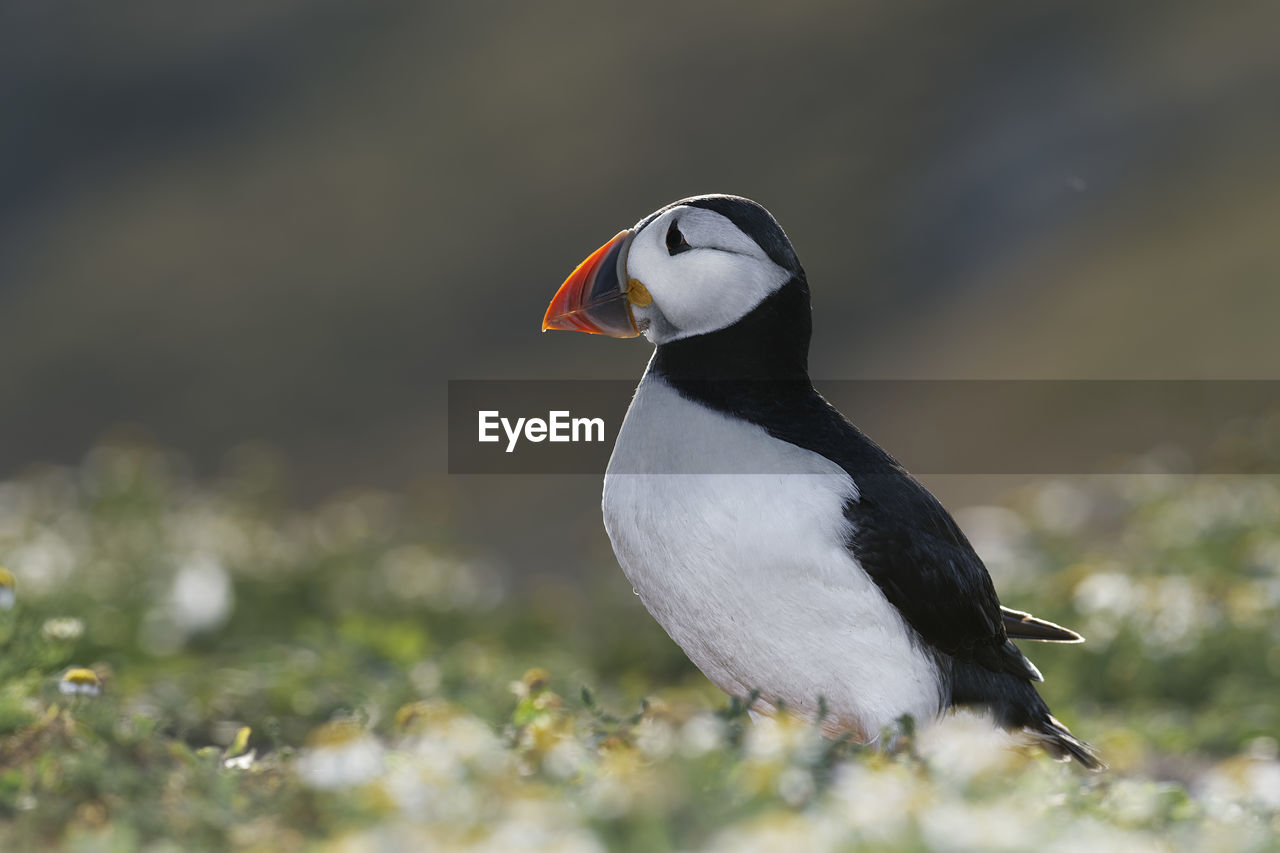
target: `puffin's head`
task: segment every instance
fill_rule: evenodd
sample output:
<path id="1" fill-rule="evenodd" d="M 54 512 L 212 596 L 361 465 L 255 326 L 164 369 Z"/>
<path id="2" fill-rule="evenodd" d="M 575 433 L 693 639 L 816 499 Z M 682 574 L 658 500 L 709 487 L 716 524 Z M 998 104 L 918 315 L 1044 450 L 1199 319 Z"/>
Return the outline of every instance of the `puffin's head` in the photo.
<path id="1" fill-rule="evenodd" d="M 619 234 L 583 261 L 558 290 L 544 317 L 542 329 L 563 329 L 628 338 L 643 334 L 656 345 L 717 331 L 735 324 L 789 282 L 805 276 L 787 236 L 766 209 L 751 200 L 731 195 L 709 195 L 685 199 L 664 207 Z"/>

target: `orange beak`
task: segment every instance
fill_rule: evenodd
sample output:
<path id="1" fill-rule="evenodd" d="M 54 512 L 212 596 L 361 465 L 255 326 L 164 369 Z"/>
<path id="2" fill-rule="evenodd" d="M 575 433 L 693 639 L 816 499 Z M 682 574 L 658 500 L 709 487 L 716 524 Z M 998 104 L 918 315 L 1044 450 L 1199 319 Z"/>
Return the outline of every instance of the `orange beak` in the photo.
<path id="1" fill-rule="evenodd" d="M 542 330 L 556 329 L 578 331 L 620 338 L 634 337 L 639 334 L 628 298 L 626 259 L 633 235 L 632 230 L 624 230 L 594 252 L 576 268 L 561 286 L 551 301 L 543 320 Z"/>

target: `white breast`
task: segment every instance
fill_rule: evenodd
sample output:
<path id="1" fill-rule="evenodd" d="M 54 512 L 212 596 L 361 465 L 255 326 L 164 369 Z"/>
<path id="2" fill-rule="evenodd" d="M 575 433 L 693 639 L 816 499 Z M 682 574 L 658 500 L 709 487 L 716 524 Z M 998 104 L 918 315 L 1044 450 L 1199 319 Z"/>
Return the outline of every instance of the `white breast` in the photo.
<path id="1" fill-rule="evenodd" d="M 686 400 L 662 380 L 645 376 L 627 414 L 605 478 L 603 504 L 605 525 L 622 568 L 649 611 L 711 681 L 731 695 L 744 696 L 756 688 L 769 707 L 782 700 L 789 709 L 815 717 L 820 697 L 825 698 L 834 722 L 868 740 L 905 713 L 924 723 L 937 715 L 943 704 L 941 680 L 934 659 L 844 546 L 850 528 L 842 507 L 858 493 L 848 473 L 820 455 L 773 438 L 761 428 Z"/>

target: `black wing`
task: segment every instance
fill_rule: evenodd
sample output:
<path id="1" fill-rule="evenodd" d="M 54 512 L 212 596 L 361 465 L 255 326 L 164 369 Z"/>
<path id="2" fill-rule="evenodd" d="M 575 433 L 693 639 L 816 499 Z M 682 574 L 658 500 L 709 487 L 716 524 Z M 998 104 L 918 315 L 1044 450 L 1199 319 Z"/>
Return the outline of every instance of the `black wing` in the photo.
<path id="1" fill-rule="evenodd" d="M 1008 640 L 1001 605 L 987 570 L 955 522 L 932 494 L 897 465 L 852 473 L 860 495 L 846 504 L 845 513 L 851 524 L 848 546 L 861 566 L 924 641 L 953 658 L 977 663 L 995 672 L 1007 672 L 1039 681 L 1039 674 Z"/>

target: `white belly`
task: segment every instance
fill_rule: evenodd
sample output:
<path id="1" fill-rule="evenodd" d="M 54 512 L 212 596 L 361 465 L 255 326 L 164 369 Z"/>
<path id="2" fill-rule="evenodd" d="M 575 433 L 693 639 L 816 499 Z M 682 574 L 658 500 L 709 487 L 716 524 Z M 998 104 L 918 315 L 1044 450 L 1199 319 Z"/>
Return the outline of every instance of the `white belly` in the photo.
<path id="1" fill-rule="evenodd" d="M 870 740 L 905 713 L 925 723 L 942 708 L 942 689 L 935 659 L 914 640 L 912 631 L 843 544 L 850 528 L 842 509 L 858 490 L 847 473 L 824 457 L 770 437 L 764 430 L 686 400 L 659 379 L 645 377 L 627 415 L 606 474 L 603 503 L 605 525 L 621 567 L 650 612 L 710 680 L 729 694 L 743 696 L 756 689 L 767 708 L 783 700 L 788 708 L 813 718 L 823 697 L 835 724 Z"/>

